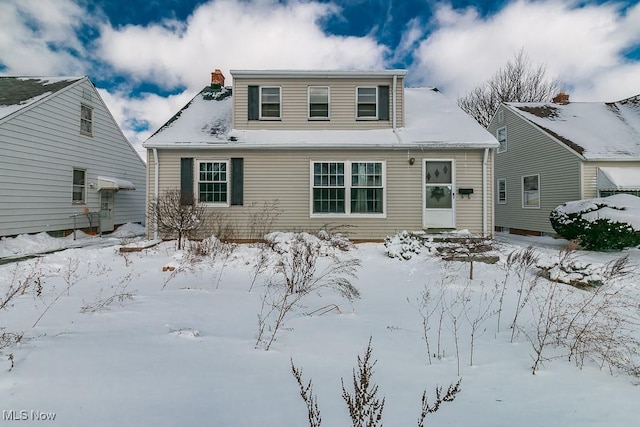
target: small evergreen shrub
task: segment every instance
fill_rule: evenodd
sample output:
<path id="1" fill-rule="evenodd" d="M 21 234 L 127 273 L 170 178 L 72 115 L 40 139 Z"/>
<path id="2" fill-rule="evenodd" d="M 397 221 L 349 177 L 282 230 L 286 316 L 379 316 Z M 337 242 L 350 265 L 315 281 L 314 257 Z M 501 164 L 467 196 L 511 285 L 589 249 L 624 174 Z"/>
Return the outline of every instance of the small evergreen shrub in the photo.
<path id="1" fill-rule="evenodd" d="M 592 200 L 591 202 L 585 201 L 569 202 L 558 206 L 550 213 L 550 222 L 557 234 L 566 239 L 577 241 L 584 249 L 605 251 L 610 250 L 619 250 L 640 245 L 640 232 L 635 230 L 632 225 L 625 222 L 611 219 L 599 214 L 599 210 L 606 208 L 625 212 L 625 208 L 606 203 L 606 198 Z M 567 208 L 571 203 L 582 208 L 578 210 Z"/>

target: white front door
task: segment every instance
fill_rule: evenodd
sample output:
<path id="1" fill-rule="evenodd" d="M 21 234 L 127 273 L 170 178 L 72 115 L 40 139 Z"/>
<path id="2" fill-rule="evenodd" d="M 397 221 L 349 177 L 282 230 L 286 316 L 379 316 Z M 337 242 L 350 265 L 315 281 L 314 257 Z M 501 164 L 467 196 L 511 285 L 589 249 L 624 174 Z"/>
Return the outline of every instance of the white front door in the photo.
<path id="1" fill-rule="evenodd" d="M 453 160 L 428 159 L 423 162 L 423 228 L 428 229 L 430 228 L 447 229 L 455 228 L 455 199 L 454 164 Z"/>
<path id="2" fill-rule="evenodd" d="M 101 195 L 100 222 L 100 232 L 109 232 L 114 230 L 114 195 L 115 191 L 113 190 L 104 189 L 100 191 Z"/>

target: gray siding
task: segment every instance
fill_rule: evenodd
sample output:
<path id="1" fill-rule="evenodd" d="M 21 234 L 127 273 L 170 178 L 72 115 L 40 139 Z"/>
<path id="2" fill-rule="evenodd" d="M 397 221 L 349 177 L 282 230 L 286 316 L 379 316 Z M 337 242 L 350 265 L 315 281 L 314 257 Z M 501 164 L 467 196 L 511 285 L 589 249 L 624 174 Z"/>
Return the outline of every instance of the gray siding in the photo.
<path id="1" fill-rule="evenodd" d="M 19 114 L 0 124 L 0 235 L 9 235 L 69 229 L 74 225 L 70 215 L 81 213 L 85 207 L 92 211 L 100 211 L 100 195 L 96 188 L 89 188 L 89 184 L 96 182 L 97 176 L 117 177 L 133 182 L 136 187 L 136 191 L 117 191 L 115 198 L 115 210 L 114 221 L 116 225 L 128 222 L 144 222 L 146 184 L 144 163 L 124 136 L 89 79 L 83 79 Z M 72 204 L 72 172 L 74 168 L 87 170 L 86 204 Z M 93 137 L 80 134 L 80 103 L 93 107 Z M 83 98 L 83 90 L 91 94 L 91 99 Z"/>
<path id="2" fill-rule="evenodd" d="M 495 165 L 493 185 L 497 188 L 497 179 L 506 178 L 507 204 L 498 204 L 497 196 L 494 202 L 496 226 L 511 229 L 517 229 L 549 233 L 555 233 L 548 219 L 551 211 L 558 205 L 567 201 L 581 199 L 581 159 L 574 153 L 545 134 L 542 130 L 501 106 L 504 113 L 504 123 L 497 123 L 497 113 L 488 129 L 494 136 L 499 128 L 507 126 L 507 151 L 495 155 Z M 522 208 L 522 176 L 540 174 L 540 209 Z"/>
<path id="3" fill-rule="evenodd" d="M 244 157 L 244 205 L 221 208 L 209 208 L 208 212 L 219 216 L 235 230 L 233 238 L 250 238 L 249 232 L 252 213 L 258 213 L 264 204 L 276 201 L 281 212 L 272 229 L 284 231 L 305 230 L 315 231 L 326 224 L 345 226 L 353 239 L 369 239 L 378 240 L 402 230 L 420 230 L 422 226 L 422 160 L 429 158 L 452 158 L 456 163 L 456 186 L 474 188 L 474 194 L 469 198 L 456 197 L 456 216 L 457 228 L 482 233 L 482 168 L 483 150 L 457 150 L 410 151 L 374 150 L 362 151 L 256 150 L 247 151 L 215 150 L 159 150 L 159 190 L 178 188 L 180 183 L 180 157 L 192 157 L 197 160 L 225 160 L 235 157 Z M 387 177 L 386 186 L 386 218 L 359 218 L 355 215 L 343 216 L 312 217 L 310 210 L 310 165 L 313 160 L 381 160 L 386 162 Z M 153 151 L 148 150 L 149 201 L 154 200 L 154 167 Z M 491 221 L 491 195 L 488 194 L 488 216 Z M 490 233 L 494 228 L 490 220 L 487 226 Z M 408 163 L 411 157 L 416 159 L 414 166 Z M 153 232 L 150 221 L 148 230 L 150 237 Z M 491 158 L 486 171 L 491 170 Z M 211 226 L 207 233 L 216 231 Z M 489 175 L 489 187 L 492 179 Z"/>
<path id="4" fill-rule="evenodd" d="M 350 78 L 316 79 L 284 78 L 268 78 L 252 79 L 235 77 L 233 84 L 233 106 L 234 128 L 241 129 L 283 129 L 290 130 L 373 129 L 388 128 L 392 127 L 392 118 L 393 114 L 392 101 L 393 92 L 391 87 L 393 83 L 393 78 L 358 79 Z M 281 120 L 248 120 L 248 85 L 275 86 L 280 86 L 282 102 L 281 107 Z M 378 86 L 389 85 L 389 120 L 356 120 L 356 87 L 363 86 Z M 330 120 L 308 120 L 307 90 L 308 86 L 330 86 Z M 396 90 L 396 126 L 403 127 L 403 93 L 403 78 L 398 76 Z"/>

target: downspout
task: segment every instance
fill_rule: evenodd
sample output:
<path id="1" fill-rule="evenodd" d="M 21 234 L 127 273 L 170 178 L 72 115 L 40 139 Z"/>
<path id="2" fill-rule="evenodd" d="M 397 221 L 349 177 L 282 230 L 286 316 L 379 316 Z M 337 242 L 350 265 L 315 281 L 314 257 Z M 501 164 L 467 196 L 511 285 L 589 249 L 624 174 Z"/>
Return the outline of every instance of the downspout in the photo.
<path id="1" fill-rule="evenodd" d="M 483 237 L 486 237 L 488 235 L 487 230 L 487 213 L 488 209 L 487 202 L 487 193 L 488 189 L 487 182 L 487 164 L 488 160 L 489 148 L 485 148 L 484 153 L 482 167 L 482 223 Z"/>
<path id="2" fill-rule="evenodd" d="M 157 152 L 157 148 L 153 148 L 154 164 L 154 201 L 157 201 L 159 196 L 159 165 Z M 154 236 L 154 240 L 158 240 L 159 236 L 158 229 L 157 218 L 155 214 L 153 217 Z"/>
<path id="3" fill-rule="evenodd" d="M 402 143 L 400 136 L 397 132 L 397 93 L 396 89 L 397 83 L 397 75 L 395 74 L 393 75 L 392 98 L 392 130 L 398 142 Z"/>

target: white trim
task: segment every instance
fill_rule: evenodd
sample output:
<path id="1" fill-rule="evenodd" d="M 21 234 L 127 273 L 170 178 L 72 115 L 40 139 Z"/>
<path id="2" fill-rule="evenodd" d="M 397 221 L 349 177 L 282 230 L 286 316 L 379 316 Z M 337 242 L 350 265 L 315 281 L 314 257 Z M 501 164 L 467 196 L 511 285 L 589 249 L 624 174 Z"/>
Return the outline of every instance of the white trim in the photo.
<path id="1" fill-rule="evenodd" d="M 259 96 L 258 100 L 259 106 L 258 104 L 259 112 L 259 120 L 265 120 L 269 121 L 272 120 L 277 121 L 282 119 L 282 112 L 283 108 L 282 103 L 282 90 L 281 86 L 259 86 Z M 279 113 L 277 117 L 267 117 L 263 116 L 262 105 L 263 104 L 262 100 L 263 92 L 262 94 L 263 89 L 273 89 L 278 88 L 279 102 L 278 104 L 279 108 Z"/>
<path id="2" fill-rule="evenodd" d="M 250 78 L 276 77 L 297 78 L 357 78 L 364 79 L 368 78 L 375 79 L 382 77 L 391 77 L 395 75 L 403 77 L 407 75 L 407 70 L 403 69 L 393 69 L 391 70 L 355 70 L 349 71 L 341 70 L 230 70 L 230 74 L 235 77 Z"/>
<path id="3" fill-rule="evenodd" d="M 387 218 L 387 173 L 386 160 L 376 159 L 339 160 L 331 159 L 311 159 L 309 163 L 309 171 L 310 175 L 309 182 L 309 206 L 310 218 Z M 340 163 L 344 164 L 345 213 L 313 213 L 314 170 L 313 165 L 317 163 Z M 355 163 L 380 163 L 382 167 L 382 213 L 351 213 L 351 191 L 352 187 L 351 182 L 352 177 L 351 166 Z M 339 189 L 344 187 L 335 187 Z"/>
<path id="4" fill-rule="evenodd" d="M 378 98 L 379 97 L 378 90 L 378 86 L 356 86 L 355 97 L 355 118 L 357 121 L 361 121 L 372 120 L 370 121 L 378 120 L 379 111 Z M 359 89 L 375 89 L 375 116 L 362 116 L 362 117 L 358 115 L 359 97 Z"/>
<path id="5" fill-rule="evenodd" d="M 231 189 L 231 182 L 230 159 L 195 159 L 196 163 L 194 182 L 194 198 L 208 207 L 230 207 Z M 199 177 L 201 163 L 224 163 L 226 166 L 225 170 L 226 178 L 225 182 L 227 186 L 226 189 L 226 202 L 212 202 L 200 201 L 200 191 L 199 186 L 200 182 Z M 213 181 L 216 182 L 223 182 L 221 181 Z"/>
<path id="6" fill-rule="evenodd" d="M 307 116 L 308 120 L 313 121 L 329 121 L 331 114 L 331 95 L 330 86 L 326 85 L 311 85 L 307 87 Z M 310 92 L 312 88 L 327 88 L 327 117 L 311 117 L 311 101 L 310 96 L 311 98 Z"/>
<path id="7" fill-rule="evenodd" d="M 540 174 L 531 174 L 527 175 L 521 175 L 521 193 L 522 209 L 541 209 L 541 185 Z M 538 202 L 537 206 L 529 206 L 525 205 L 525 197 L 524 182 L 524 178 L 532 177 L 537 176 L 538 187 L 537 192 L 538 190 Z"/>
<path id="8" fill-rule="evenodd" d="M 80 134 L 93 137 L 94 135 L 94 107 L 81 102 L 80 107 Z M 90 112 L 90 118 L 84 118 L 82 112 L 84 107 L 86 109 Z M 82 122 L 88 122 L 90 125 L 90 131 L 83 130 Z"/>
<path id="9" fill-rule="evenodd" d="M 426 162 L 450 162 L 452 170 L 451 171 L 451 186 L 452 196 L 451 207 L 453 223 L 451 228 L 455 229 L 457 228 L 456 217 L 457 212 L 456 211 L 456 163 L 455 158 L 422 158 L 422 176 L 421 180 L 422 192 L 422 201 L 421 208 L 422 224 L 423 228 L 427 228 L 425 222 L 426 217 L 425 212 L 427 211 L 426 204 L 427 196 L 426 191 L 427 187 L 426 180 Z M 439 208 L 430 208 L 430 210 L 438 212 Z M 435 228 L 450 228 L 448 227 L 432 227 Z M 431 186 L 435 186 L 438 184 L 434 184 Z"/>
<path id="10" fill-rule="evenodd" d="M 497 198 L 496 196 L 497 203 L 502 205 L 507 204 L 507 195 L 506 178 L 498 178 L 496 181 L 496 192 Z M 504 182 L 504 200 L 500 200 L 500 181 Z"/>

